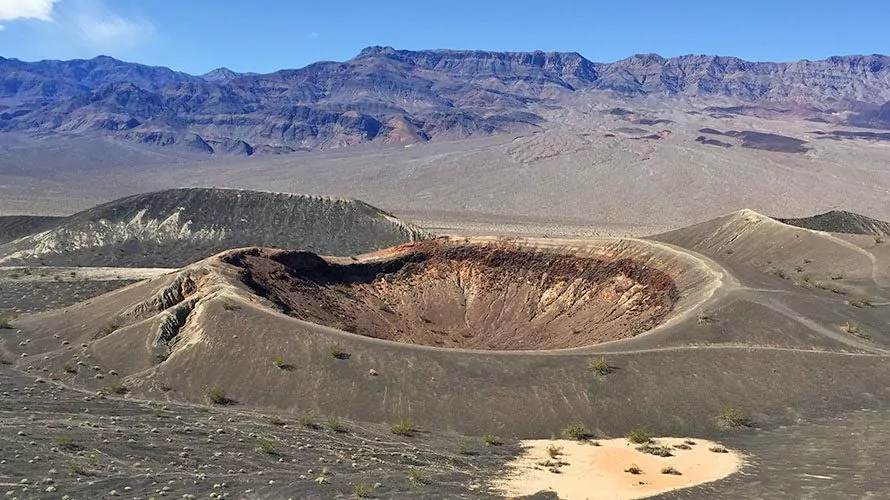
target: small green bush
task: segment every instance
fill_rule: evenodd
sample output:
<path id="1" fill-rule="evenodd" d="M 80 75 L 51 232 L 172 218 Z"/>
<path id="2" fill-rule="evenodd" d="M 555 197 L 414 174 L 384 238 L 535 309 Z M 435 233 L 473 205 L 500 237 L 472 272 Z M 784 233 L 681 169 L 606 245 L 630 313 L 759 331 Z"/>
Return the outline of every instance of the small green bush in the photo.
<path id="1" fill-rule="evenodd" d="M 273 364 L 278 368 L 282 370 L 289 371 L 293 369 L 293 365 L 286 362 L 284 356 L 280 355 L 273 358 Z"/>
<path id="2" fill-rule="evenodd" d="M 110 383 L 105 389 L 108 393 L 112 394 L 121 395 L 125 394 L 130 391 L 126 386 L 123 381 L 118 379 Z"/>
<path id="3" fill-rule="evenodd" d="M 270 424 L 278 426 L 282 426 L 286 424 L 285 423 L 278 415 L 269 415 L 267 419 Z"/>
<path id="4" fill-rule="evenodd" d="M 643 444 L 650 443 L 653 437 L 653 433 L 648 426 L 636 426 L 629 430 L 625 436 L 628 440 L 635 444 Z"/>
<path id="5" fill-rule="evenodd" d="M 334 343 L 329 347 L 328 351 L 331 357 L 342 360 L 349 359 L 350 355 L 344 351 L 338 343 Z"/>
<path id="6" fill-rule="evenodd" d="M 463 438 L 458 441 L 457 448 L 457 450 L 458 454 L 463 455 L 468 455 L 470 454 L 468 441 Z"/>
<path id="7" fill-rule="evenodd" d="M 740 407 L 730 404 L 726 404 L 722 408 L 718 418 L 719 423 L 724 427 L 731 428 L 735 428 L 744 427 L 749 425 L 749 420 L 744 411 Z"/>
<path id="8" fill-rule="evenodd" d="M 9 315 L 0 316 L 0 329 L 13 329 L 12 323 L 16 317 Z"/>
<path id="9" fill-rule="evenodd" d="M 405 420 L 392 424 L 390 428 L 392 433 L 392 434 L 396 435 L 409 437 L 414 435 L 416 428 L 412 422 Z"/>
<path id="10" fill-rule="evenodd" d="M 299 423 L 303 428 L 310 429 L 317 429 L 318 425 L 314 421 L 312 417 L 308 414 L 303 414 L 298 419 Z"/>
<path id="11" fill-rule="evenodd" d="M 373 493 L 373 489 L 371 486 L 363 484 L 356 484 L 353 490 L 353 494 L 357 499 L 361 499 L 370 497 Z"/>
<path id="12" fill-rule="evenodd" d="M 207 399 L 213 404 L 220 405 L 229 405 L 235 402 L 227 396 L 227 393 L 225 388 L 217 386 L 207 389 L 206 394 Z"/>
<path id="13" fill-rule="evenodd" d="M 588 371 L 596 374 L 600 376 L 604 376 L 612 373 L 614 369 L 607 363 L 603 357 L 590 360 L 588 366 Z"/>
<path id="14" fill-rule="evenodd" d="M 562 433 L 565 438 L 575 440 L 582 441 L 587 439 L 592 436 L 590 432 L 583 423 L 578 422 L 570 425 L 565 428 Z"/>
<path id="15" fill-rule="evenodd" d="M 57 438 L 54 442 L 56 447 L 67 451 L 79 451 L 82 447 L 74 442 L 72 438 L 68 434 L 63 434 Z"/>
<path id="16" fill-rule="evenodd" d="M 276 449 L 276 441 L 272 439 L 264 438 L 258 438 L 258 444 L 257 451 L 258 451 L 264 454 L 273 455 L 277 454 Z"/>
<path id="17" fill-rule="evenodd" d="M 498 437 L 491 434 L 487 434 L 482 437 L 482 442 L 487 446 L 498 446 L 503 444 L 503 441 Z"/>
<path id="18" fill-rule="evenodd" d="M 672 466 L 668 466 L 661 469 L 661 473 L 663 474 L 670 475 L 678 475 L 676 476 L 683 475 L 677 470 Z"/>
<path id="19" fill-rule="evenodd" d="M 327 424 L 328 429 L 334 432 L 341 433 L 345 433 L 346 429 L 338 417 L 334 416 L 328 419 Z"/>
<path id="20" fill-rule="evenodd" d="M 413 483 L 419 485 L 423 484 L 427 484 L 429 481 L 426 475 L 422 469 L 415 468 L 410 471 L 409 476 L 409 480 Z"/>

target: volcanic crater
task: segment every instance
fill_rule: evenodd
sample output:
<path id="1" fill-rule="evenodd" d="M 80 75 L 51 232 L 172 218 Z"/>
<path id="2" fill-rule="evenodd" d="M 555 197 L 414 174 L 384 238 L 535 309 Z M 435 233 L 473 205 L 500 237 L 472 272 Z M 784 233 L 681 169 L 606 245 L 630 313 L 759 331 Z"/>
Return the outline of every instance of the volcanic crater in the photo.
<path id="1" fill-rule="evenodd" d="M 575 254 L 523 247 L 507 241 L 469 243 L 444 240 L 428 240 L 394 247 L 365 258 L 322 257 L 310 252 L 253 248 L 234 251 L 223 257 L 224 262 L 239 268 L 240 278 L 256 293 L 273 302 L 288 315 L 310 322 L 373 338 L 434 347 L 491 350 L 540 350 L 574 348 L 630 337 L 655 327 L 671 312 L 680 294 L 670 274 L 628 258 Z"/>

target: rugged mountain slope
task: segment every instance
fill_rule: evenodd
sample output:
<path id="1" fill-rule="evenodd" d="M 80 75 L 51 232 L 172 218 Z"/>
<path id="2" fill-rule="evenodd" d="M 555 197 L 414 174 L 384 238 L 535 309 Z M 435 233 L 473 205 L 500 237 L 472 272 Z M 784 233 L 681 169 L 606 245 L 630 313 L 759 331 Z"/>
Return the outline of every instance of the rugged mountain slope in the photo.
<path id="1" fill-rule="evenodd" d="M 420 231 L 361 201 L 312 196 L 207 188 L 190 188 L 163 191 L 133 196 L 104 204 L 61 220 L 51 229 L 14 240 L 0 246 L 0 265 L 41 264 L 73 266 L 180 267 L 228 248 L 258 245 L 309 250 L 330 254 L 345 255 L 369 251 L 421 238 Z"/>
<path id="2" fill-rule="evenodd" d="M 369 47 L 347 62 L 320 62 L 295 70 L 284 70 L 265 75 L 241 74 L 221 68 L 200 77 L 101 57 L 92 60 L 24 62 L 0 58 L 0 131 L 38 133 L 99 133 L 157 146 L 176 147 L 200 152 L 245 155 L 348 146 L 364 142 L 408 143 L 436 138 L 451 139 L 508 132 L 535 130 L 545 121 L 534 105 L 562 106 L 563 97 L 578 90 L 606 91 L 627 97 L 658 94 L 705 98 L 717 97 L 752 103 L 775 103 L 798 113 L 851 109 L 860 113 L 853 118 L 867 124 L 884 124 L 881 104 L 890 100 L 890 58 L 883 56 L 849 56 L 790 63 L 753 63 L 730 57 L 688 56 L 667 59 L 652 54 L 638 55 L 612 63 L 594 63 L 575 53 L 524 53 L 438 50 L 420 51 L 395 50 L 389 47 Z M 759 106 L 726 108 L 740 113 L 757 112 Z"/>

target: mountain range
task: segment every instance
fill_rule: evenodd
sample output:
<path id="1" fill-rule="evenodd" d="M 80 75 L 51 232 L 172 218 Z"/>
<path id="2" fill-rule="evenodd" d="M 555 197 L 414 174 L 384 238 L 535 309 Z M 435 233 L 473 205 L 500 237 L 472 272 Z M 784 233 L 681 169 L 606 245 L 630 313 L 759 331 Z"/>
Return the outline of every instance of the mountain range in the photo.
<path id="1" fill-rule="evenodd" d="M 0 57 L 0 132 L 30 135 L 98 135 L 145 144 L 216 154 L 252 155 L 345 147 L 367 142 L 399 144 L 537 130 L 548 122 L 542 109 L 571 106 L 566 100 L 580 96 L 593 98 L 600 93 L 629 100 L 645 96 L 679 97 L 708 103 L 717 98 L 739 104 L 714 109 L 733 114 L 777 113 L 843 125 L 890 129 L 890 56 L 876 55 L 832 57 L 824 60 L 785 63 L 751 62 L 731 57 L 693 55 L 671 58 L 646 53 L 611 63 L 593 63 L 577 53 L 503 52 L 436 50 L 412 51 L 370 46 L 347 62 L 321 62 L 268 74 L 239 73 L 223 68 L 198 76 L 163 68 L 125 62 L 104 56 L 88 60 L 25 62 Z"/>

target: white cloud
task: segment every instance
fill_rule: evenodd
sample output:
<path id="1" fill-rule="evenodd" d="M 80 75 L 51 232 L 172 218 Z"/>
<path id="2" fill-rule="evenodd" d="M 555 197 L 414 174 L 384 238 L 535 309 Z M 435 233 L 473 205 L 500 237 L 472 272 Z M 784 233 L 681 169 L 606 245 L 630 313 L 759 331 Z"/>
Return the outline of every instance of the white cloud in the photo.
<path id="1" fill-rule="evenodd" d="M 84 41 L 98 48 L 117 48 L 133 46 L 150 39 L 155 35 L 155 27 L 150 21 L 142 19 L 129 19 L 107 11 L 101 12 L 77 14 L 73 17 L 76 28 L 77 36 Z"/>
<path id="2" fill-rule="evenodd" d="M 0 22 L 13 21 L 21 19 L 34 19 L 44 21 L 53 21 L 52 15 L 54 8 L 54 4 L 62 0 L 0 0 Z"/>

